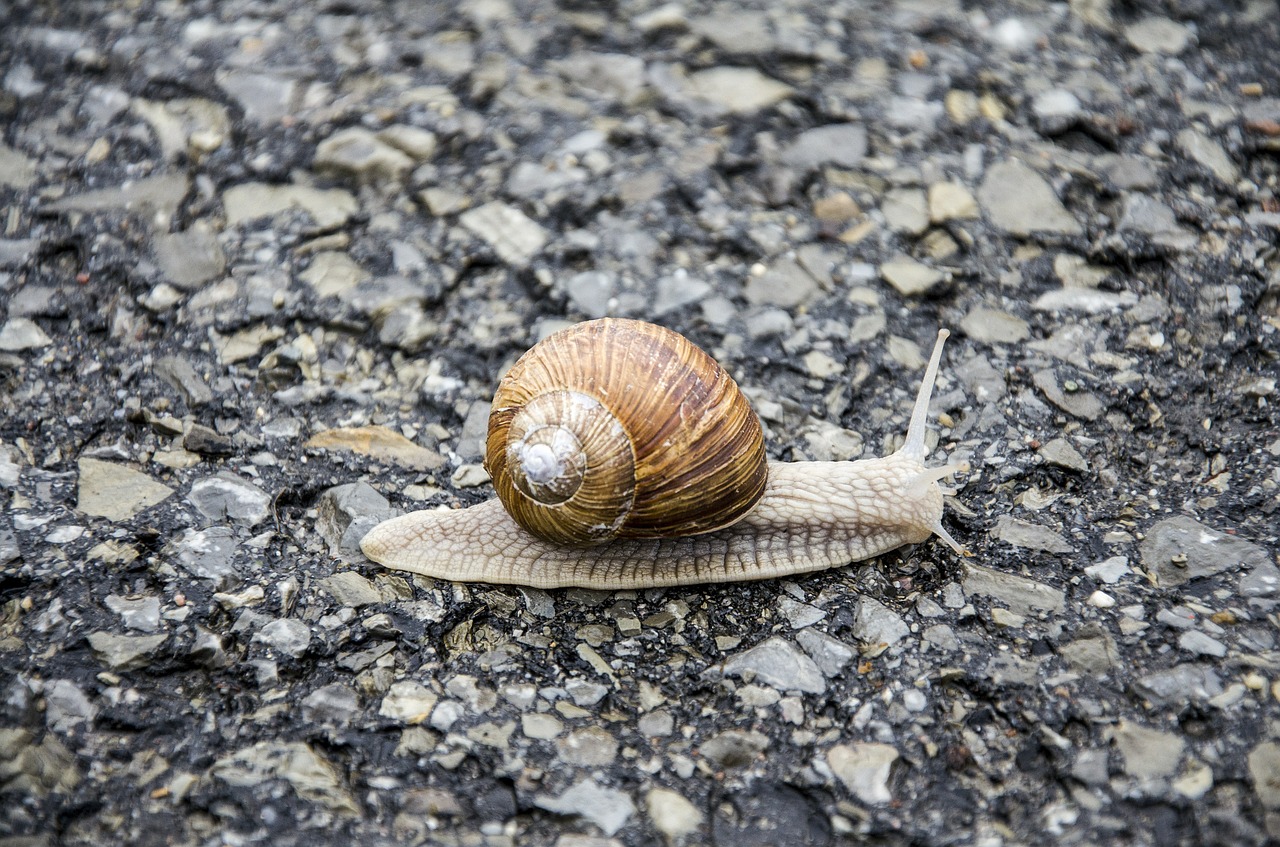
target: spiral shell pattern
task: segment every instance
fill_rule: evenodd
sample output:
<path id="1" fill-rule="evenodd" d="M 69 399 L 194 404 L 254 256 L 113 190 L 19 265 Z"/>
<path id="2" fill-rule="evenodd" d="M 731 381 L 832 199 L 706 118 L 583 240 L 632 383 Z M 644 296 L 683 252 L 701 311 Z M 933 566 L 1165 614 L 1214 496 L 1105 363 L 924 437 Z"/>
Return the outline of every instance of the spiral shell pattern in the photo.
<path id="1" fill-rule="evenodd" d="M 529 350 L 513 366 L 498 387 L 490 416 L 485 463 L 505 508 L 523 528 L 551 542 L 594 545 L 615 537 L 648 538 L 700 534 L 731 525 L 749 512 L 764 492 L 767 470 L 760 422 L 734 381 L 717 362 L 678 333 L 640 321 L 607 318 L 575 325 L 552 335 Z"/>

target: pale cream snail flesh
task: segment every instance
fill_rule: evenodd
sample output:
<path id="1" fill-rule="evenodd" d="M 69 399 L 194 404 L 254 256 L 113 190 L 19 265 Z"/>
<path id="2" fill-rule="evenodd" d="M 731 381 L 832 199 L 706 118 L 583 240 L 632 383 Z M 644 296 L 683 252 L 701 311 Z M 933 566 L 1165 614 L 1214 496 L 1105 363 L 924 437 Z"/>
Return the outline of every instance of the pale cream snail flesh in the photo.
<path id="1" fill-rule="evenodd" d="M 575 586 L 611 590 L 764 579 L 839 567 L 937 536 L 959 554 L 968 555 L 943 527 L 942 478 L 969 468 L 965 462 L 925 468 L 927 410 L 948 331 L 940 331 L 913 409 L 904 445 L 889 456 L 849 462 L 765 462 L 759 423 L 728 374 L 708 356 L 677 333 L 639 321 L 604 319 L 580 324 L 548 337 L 522 356 L 501 383 L 491 414 L 486 465 L 503 499 L 541 497 L 552 518 L 515 511 L 519 524 L 497 498 L 462 510 L 422 510 L 384 521 L 366 534 L 360 545 L 366 557 L 387 567 L 453 581 L 527 585 L 542 588 Z M 610 486 L 643 515 L 638 527 L 627 526 L 627 517 L 602 502 Z M 660 515 L 663 494 L 695 515 L 684 522 Z M 565 411 L 586 421 L 574 436 L 559 431 L 554 419 Z M 582 453 L 598 441 L 611 445 L 599 459 Z M 633 352 L 630 345 L 659 344 L 661 352 Z M 601 410 L 614 405 L 624 410 L 621 422 Z M 567 529 L 544 527 L 568 514 Z M 626 423 L 626 412 L 641 408 L 640 421 Z M 539 400 L 544 382 L 557 396 Z M 692 372 L 705 374 L 706 382 L 688 383 Z M 527 378 L 535 388 L 511 388 Z M 626 460 L 636 461 L 634 468 L 617 470 Z M 569 503 L 582 492 L 587 505 Z M 631 429 L 642 431 L 637 447 Z"/>

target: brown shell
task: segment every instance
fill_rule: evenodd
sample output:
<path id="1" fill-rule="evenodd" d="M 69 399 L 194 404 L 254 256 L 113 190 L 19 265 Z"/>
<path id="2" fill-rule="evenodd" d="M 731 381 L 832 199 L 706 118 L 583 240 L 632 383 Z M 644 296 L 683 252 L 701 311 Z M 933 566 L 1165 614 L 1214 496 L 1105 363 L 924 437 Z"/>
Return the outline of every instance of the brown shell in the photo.
<path id="1" fill-rule="evenodd" d="M 548 541 L 591 545 L 616 537 L 664 537 L 699 534 L 730 525 L 747 514 L 763 494 L 767 471 L 760 421 L 731 377 L 716 361 L 676 332 L 640 321 L 608 318 L 582 323 L 553 334 L 523 354 L 497 387 L 490 418 L 485 463 L 502 503 L 521 526 Z"/>

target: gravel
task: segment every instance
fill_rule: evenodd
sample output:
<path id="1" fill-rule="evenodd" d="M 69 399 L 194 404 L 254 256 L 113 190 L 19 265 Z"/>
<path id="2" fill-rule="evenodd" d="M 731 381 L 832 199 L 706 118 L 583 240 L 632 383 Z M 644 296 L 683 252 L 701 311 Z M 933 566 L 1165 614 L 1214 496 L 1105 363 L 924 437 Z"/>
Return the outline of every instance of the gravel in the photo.
<path id="1" fill-rule="evenodd" d="M 315 843 L 492 845 L 1173 844 L 1262 845 L 1280 840 L 1278 381 L 1280 377 L 1280 24 L 1272 0 L 1217 4 L 1024 3 L 734 4 L 352 3 L 266 0 L 57 4 L 15 0 L 0 33 L 0 678 L 0 844 L 311 844 Z M 725 364 L 762 416 L 771 458 L 835 460 L 883 454 L 897 446 L 936 329 L 952 329 L 930 420 L 935 456 L 968 460 L 945 521 L 973 559 L 932 542 L 842 569 L 761 583 L 615 593 L 449 584 L 383 570 L 359 556 L 358 539 L 380 519 L 407 509 L 471 505 L 492 495 L 480 457 L 488 403 L 500 374 L 534 341 L 569 323 L 605 314 L 650 318 L 683 332 Z"/>

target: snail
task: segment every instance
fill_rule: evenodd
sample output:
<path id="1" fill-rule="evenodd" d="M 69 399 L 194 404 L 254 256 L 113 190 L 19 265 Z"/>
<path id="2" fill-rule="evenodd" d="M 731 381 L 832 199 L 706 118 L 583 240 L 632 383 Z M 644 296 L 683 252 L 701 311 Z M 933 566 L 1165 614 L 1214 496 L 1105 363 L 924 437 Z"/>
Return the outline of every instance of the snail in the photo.
<path id="1" fill-rule="evenodd" d="M 969 466 L 963 462 L 932 468 L 924 466 L 927 410 L 948 331 L 940 330 L 915 403 L 904 445 L 887 457 L 853 461 L 767 462 L 759 420 L 727 371 L 677 332 L 639 321 L 607 318 L 578 324 L 551 335 L 525 353 L 501 381 L 492 406 L 484 461 L 500 498 L 459 510 L 420 510 L 379 523 L 360 542 L 366 557 L 387 567 L 454 581 L 606 589 L 629 589 L 771 578 L 842 566 L 937 536 L 960 555 L 969 555 L 942 527 L 943 495 L 937 481 Z"/>

